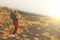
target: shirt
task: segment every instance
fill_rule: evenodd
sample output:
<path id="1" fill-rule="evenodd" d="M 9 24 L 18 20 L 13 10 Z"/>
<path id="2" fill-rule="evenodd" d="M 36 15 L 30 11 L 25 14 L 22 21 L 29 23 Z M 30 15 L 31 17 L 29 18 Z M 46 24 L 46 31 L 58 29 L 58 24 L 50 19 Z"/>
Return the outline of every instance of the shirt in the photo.
<path id="1" fill-rule="evenodd" d="M 10 15 L 11 19 L 15 21 L 19 20 L 16 18 L 16 12 L 11 12 Z"/>

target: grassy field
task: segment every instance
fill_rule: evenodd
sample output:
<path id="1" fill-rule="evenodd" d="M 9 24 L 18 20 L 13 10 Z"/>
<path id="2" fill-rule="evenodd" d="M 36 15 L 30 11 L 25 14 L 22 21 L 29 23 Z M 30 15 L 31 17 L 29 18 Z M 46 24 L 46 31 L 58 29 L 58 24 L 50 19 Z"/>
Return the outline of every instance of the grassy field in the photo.
<path id="1" fill-rule="evenodd" d="M 60 22 L 58 19 L 55 19 L 51 17 L 41 15 L 31 14 L 26 13 L 28 12 L 24 12 L 17 10 L 16 10 L 18 15 L 17 18 L 18 16 L 19 27 L 16 34 L 19 36 L 12 38 L 14 37 L 9 37 L 9 36 L 12 32 L 14 28 L 13 23 L 12 25 L 12 21 L 10 17 L 10 9 L 6 7 L 0 7 L 0 40 L 60 40 L 60 24 L 59 26 Z"/>

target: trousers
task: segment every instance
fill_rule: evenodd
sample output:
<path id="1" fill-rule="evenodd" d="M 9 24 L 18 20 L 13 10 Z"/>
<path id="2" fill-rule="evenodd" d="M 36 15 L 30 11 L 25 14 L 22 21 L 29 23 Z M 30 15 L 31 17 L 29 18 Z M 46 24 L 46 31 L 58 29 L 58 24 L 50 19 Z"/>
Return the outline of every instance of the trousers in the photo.
<path id="1" fill-rule="evenodd" d="M 12 33 L 14 36 L 16 34 L 18 27 L 18 21 L 13 20 L 14 29 Z"/>

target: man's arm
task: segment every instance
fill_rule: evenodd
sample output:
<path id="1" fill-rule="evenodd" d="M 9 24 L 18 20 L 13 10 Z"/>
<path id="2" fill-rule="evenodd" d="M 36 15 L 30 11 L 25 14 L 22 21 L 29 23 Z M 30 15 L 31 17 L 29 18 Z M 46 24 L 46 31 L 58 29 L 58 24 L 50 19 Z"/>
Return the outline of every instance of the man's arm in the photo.
<path id="1" fill-rule="evenodd" d="M 18 12 L 17 10 L 16 14 L 16 18 L 20 19 L 21 16 Z"/>

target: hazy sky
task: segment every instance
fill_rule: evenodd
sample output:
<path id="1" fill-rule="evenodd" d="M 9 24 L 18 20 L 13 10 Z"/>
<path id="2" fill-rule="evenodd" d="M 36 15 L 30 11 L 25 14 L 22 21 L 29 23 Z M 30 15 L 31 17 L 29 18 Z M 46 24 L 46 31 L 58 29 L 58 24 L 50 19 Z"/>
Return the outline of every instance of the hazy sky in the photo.
<path id="1" fill-rule="evenodd" d="M 34 13 L 46 15 L 55 16 L 60 16 L 60 0 L 0 0 L 0 6 L 7 6 L 12 8 L 16 8 L 20 10 L 29 12 Z"/>

